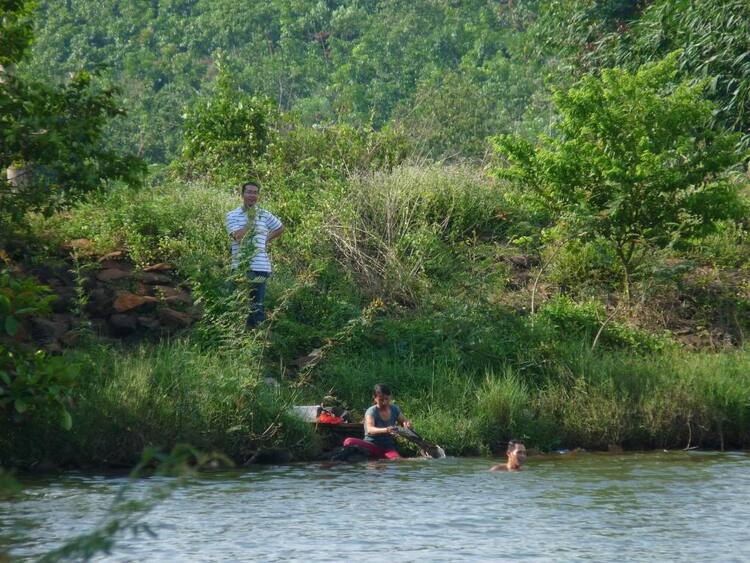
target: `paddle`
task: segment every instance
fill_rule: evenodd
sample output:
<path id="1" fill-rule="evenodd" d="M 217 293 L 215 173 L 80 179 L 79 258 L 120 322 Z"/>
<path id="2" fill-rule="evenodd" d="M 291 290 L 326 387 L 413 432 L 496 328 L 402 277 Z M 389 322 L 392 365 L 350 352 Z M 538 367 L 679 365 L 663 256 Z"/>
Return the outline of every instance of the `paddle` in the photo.
<path id="1" fill-rule="evenodd" d="M 438 459 L 447 457 L 444 450 L 439 446 L 428 441 L 411 429 L 403 427 L 397 427 L 397 432 L 399 436 L 413 443 L 418 446 L 424 456 L 431 458 Z"/>

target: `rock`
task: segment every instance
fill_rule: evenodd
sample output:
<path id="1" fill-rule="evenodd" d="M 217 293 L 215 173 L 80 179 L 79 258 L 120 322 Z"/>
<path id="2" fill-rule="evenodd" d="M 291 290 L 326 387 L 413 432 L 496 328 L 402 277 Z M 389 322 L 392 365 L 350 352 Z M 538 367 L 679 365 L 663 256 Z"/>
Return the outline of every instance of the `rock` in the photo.
<path id="1" fill-rule="evenodd" d="M 124 291 L 117 294 L 112 307 L 119 313 L 122 313 L 142 306 L 148 303 L 153 303 L 157 302 L 156 297 L 137 295 L 127 291 Z"/>
<path id="2" fill-rule="evenodd" d="M 139 280 L 147 284 L 154 285 L 168 285 L 174 283 L 171 277 L 163 274 L 152 272 L 142 272 L 137 275 L 137 277 Z"/>
<path id="3" fill-rule="evenodd" d="M 64 313 L 70 311 L 75 304 L 77 298 L 77 294 L 75 289 L 71 287 L 66 287 L 62 287 L 54 288 L 55 300 L 51 302 L 51 307 L 54 313 Z"/>
<path id="4" fill-rule="evenodd" d="M 60 343 L 67 347 L 73 346 L 80 337 L 80 332 L 76 330 L 70 330 L 63 335 L 59 339 Z"/>
<path id="5" fill-rule="evenodd" d="M 118 268 L 111 268 L 100 271 L 96 277 L 100 281 L 105 282 L 109 282 L 131 277 L 133 275 L 129 272 Z"/>
<path id="6" fill-rule="evenodd" d="M 170 286 L 162 285 L 155 285 L 151 286 L 155 295 L 166 298 L 174 296 L 180 293 L 182 290 L 178 288 Z"/>
<path id="7" fill-rule="evenodd" d="M 42 342 L 51 342 L 63 336 L 70 328 L 70 323 L 69 318 L 63 315 L 55 315 L 51 318 L 43 318 L 35 317 L 31 319 L 31 335 L 34 340 Z"/>
<path id="8" fill-rule="evenodd" d="M 159 311 L 159 318 L 162 324 L 168 328 L 175 329 L 188 328 L 193 321 L 193 318 L 189 315 L 185 313 L 168 308 L 164 308 Z"/>
<path id="9" fill-rule="evenodd" d="M 133 265 L 128 261 L 124 260 L 100 259 L 100 263 L 101 269 L 118 269 L 126 271 L 133 271 Z"/>
<path id="10" fill-rule="evenodd" d="M 185 290 L 168 286 L 156 285 L 152 287 L 156 296 L 163 296 L 166 302 L 171 303 L 175 302 L 187 304 L 192 304 L 192 299 L 189 293 Z"/>
<path id="11" fill-rule="evenodd" d="M 108 323 L 111 332 L 113 336 L 126 336 L 134 332 L 137 327 L 137 319 L 135 315 L 129 314 L 115 314 L 110 317 Z"/>
<path id="12" fill-rule="evenodd" d="M 293 363 L 295 365 L 300 369 L 301 369 L 309 365 L 317 363 L 321 359 L 322 355 L 322 350 L 318 348 L 311 351 L 308 355 L 302 356 L 296 359 Z"/>
<path id="13" fill-rule="evenodd" d="M 527 269 L 531 267 L 531 261 L 528 256 L 522 255 L 512 256 L 508 257 L 508 261 L 514 266 L 519 269 Z"/>
<path id="14" fill-rule="evenodd" d="M 114 251 L 106 254 L 100 257 L 99 260 L 100 262 L 114 260 L 122 260 L 125 256 L 125 252 L 117 250 L 119 251 Z"/>
<path id="15" fill-rule="evenodd" d="M 80 238 L 69 241 L 63 248 L 78 250 L 83 250 L 88 251 L 93 248 L 93 243 L 90 239 L 84 238 Z"/>
<path id="16" fill-rule="evenodd" d="M 98 335 L 104 335 L 108 330 L 108 325 L 107 321 L 103 318 L 94 318 L 89 321 L 93 332 Z"/>
<path id="17" fill-rule="evenodd" d="M 175 266 L 171 264 L 167 263 L 160 263 L 148 266 L 143 269 L 144 272 L 150 272 L 169 271 L 174 270 Z"/>
<path id="18" fill-rule="evenodd" d="M 89 299 L 85 309 L 91 316 L 98 317 L 105 317 L 110 311 L 114 295 L 113 290 L 105 287 L 95 287 L 89 294 Z"/>
<path id="19" fill-rule="evenodd" d="M 148 330 L 158 330 L 161 326 L 159 320 L 153 317 L 147 316 L 138 316 L 137 319 L 138 325 Z"/>

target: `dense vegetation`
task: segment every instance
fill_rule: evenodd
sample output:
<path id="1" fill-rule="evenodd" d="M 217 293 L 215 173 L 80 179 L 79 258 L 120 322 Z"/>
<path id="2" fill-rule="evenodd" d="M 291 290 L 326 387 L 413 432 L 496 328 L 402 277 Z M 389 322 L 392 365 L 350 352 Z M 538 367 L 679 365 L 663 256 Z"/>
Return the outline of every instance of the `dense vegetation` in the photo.
<path id="1" fill-rule="evenodd" d="M 191 1 L 151 2 L 144 10 L 114 1 L 41 3 L 35 15 L 35 47 L 0 89 L 3 103 L 27 95 L 13 84 L 40 84 L 28 114 L 2 113 L 18 132 L 27 115 L 69 115 L 68 106 L 45 101 L 83 91 L 97 109 L 80 144 L 72 146 L 65 130 L 49 140 L 67 146 L 43 162 L 34 143 L 11 144 L 19 135 L 3 136 L 2 167 L 29 163 L 86 172 L 87 185 L 61 183 L 53 204 L 36 189 L 55 174 L 36 174 L 24 208 L 0 198 L 1 212 L 16 220 L 3 234 L 8 271 L 0 281 L 3 351 L 0 414 L 12 423 L 0 438 L 0 462 L 23 465 L 41 461 L 85 465 L 135 463 L 144 447 L 186 441 L 201 449 L 219 449 L 241 462 L 281 449 L 303 458 L 317 455 L 318 437 L 287 413 L 288 406 L 330 400 L 362 413 L 374 382 L 387 381 L 419 430 L 454 453 L 486 453 L 515 434 L 537 447 L 744 447 L 750 443 L 750 358 L 745 341 L 750 325 L 750 247 L 746 166 L 749 32 L 740 25 L 747 9 L 742 2 L 575 0 L 551 3 L 473 2 L 318 2 L 239 3 Z M 82 276 L 85 258 L 60 256 L 62 244 L 86 237 L 95 256 L 122 249 L 139 267 L 165 260 L 174 263 L 204 310 L 195 328 L 170 340 L 122 343 L 94 333 L 81 312 L 77 344 L 61 357 L 34 356 L 16 336 L 18 320 L 34 313 L 23 300 L 45 291 L 22 273 L 24 264 L 67 263 Z M 269 286 L 270 319 L 260 332 L 243 332 L 243 295 L 226 293 L 228 251 L 222 216 L 239 202 L 235 185 L 249 175 L 263 180 L 262 204 L 283 219 L 288 230 L 272 247 L 277 271 Z M 23 2 L 14 2 L 5 14 L 21 14 L 27 32 L 11 35 L 12 18 L 4 17 L 3 33 L 20 47 L 0 63 L 20 60 L 30 35 Z M 138 153 L 153 169 L 144 186 L 136 186 L 141 166 L 126 153 Z M 73 69 L 96 70 L 60 85 L 54 82 Z M 55 376 L 34 380 L 31 357 Z"/>

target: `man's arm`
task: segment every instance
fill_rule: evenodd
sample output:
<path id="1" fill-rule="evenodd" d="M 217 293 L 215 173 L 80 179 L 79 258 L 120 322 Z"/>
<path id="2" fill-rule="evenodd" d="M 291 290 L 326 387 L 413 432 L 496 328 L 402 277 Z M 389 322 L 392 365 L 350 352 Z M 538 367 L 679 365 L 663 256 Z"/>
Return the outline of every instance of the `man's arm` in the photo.
<path id="1" fill-rule="evenodd" d="M 247 221 L 243 221 L 241 216 L 234 212 L 236 211 L 231 211 L 226 216 L 225 222 L 228 235 L 237 242 L 241 242 L 249 230 L 250 226 Z M 245 223 L 245 227 L 240 227 L 243 223 Z"/>
<path id="2" fill-rule="evenodd" d="M 230 236 L 236 240 L 237 242 L 241 242 L 249 230 L 249 225 L 245 227 L 232 232 Z"/>
<path id="3" fill-rule="evenodd" d="M 269 243 L 273 240 L 277 238 L 282 234 L 284 230 L 284 226 L 282 224 L 281 226 L 271 231 L 268 235 L 267 240 L 266 242 Z M 243 235 L 244 237 L 244 232 Z"/>

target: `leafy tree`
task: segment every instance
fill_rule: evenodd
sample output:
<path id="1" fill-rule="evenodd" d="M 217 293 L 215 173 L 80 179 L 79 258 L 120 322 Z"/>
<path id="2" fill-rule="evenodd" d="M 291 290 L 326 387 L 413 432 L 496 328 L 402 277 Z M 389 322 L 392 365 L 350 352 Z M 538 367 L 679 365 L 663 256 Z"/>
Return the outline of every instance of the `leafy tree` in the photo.
<path id="1" fill-rule="evenodd" d="M 123 113 L 116 101 L 116 89 L 100 86 L 91 74 L 84 72 L 76 74 L 63 86 L 54 86 L 38 81 L 20 79 L 13 71 L 0 72 L 0 170 L 20 167 L 25 174 L 11 186 L 5 178 L 0 179 L 0 222 L 19 219 L 29 210 L 49 212 L 105 185 L 112 180 L 123 180 L 132 185 L 137 184 L 144 169 L 140 160 L 131 156 L 123 156 L 103 148 L 103 131 L 108 120 Z M 0 40 L 3 50 L 4 63 L 11 65 L 19 61 L 28 45 L 30 20 L 21 20 L 29 11 L 29 2 L 11 2 L 10 9 L 6 7 L 1 15 Z"/>
<path id="2" fill-rule="evenodd" d="M 710 80 L 706 95 L 717 103 L 716 120 L 720 123 L 743 133 L 743 146 L 750 146 L 750 28 L 747 23 L 750 19 L 750 3 L 744 0 L 662 0 L 651 5 L 637 22 L 623 33 L 610 34 L 602 39 L 597 49 L 591 51 L 589 58 L 598 66 L 624 66 L 631 68 L 660 59 L 673 50 L 680 50 L 679 67 L 685 75 Z"/>
<path id="3" fill-rule="evenodd" d="M 270 141 L 269 118 L 273 109 L 270 100 L 251 96 L 243 93 L 225 72 L 219 74 L 215 91 L 212 95 L 199 98 L 185 115 L 184 128 L 184 140 L 179 168 L 183 175 L 190 177 L 201 175 L 217 178 L 245 179 L 256 171 L 257 162 L 265 152 Z"/>
<path id="4" fill-rule="evenodd" d="M 634 74 L 620 69 L 604 70 L 600 77 L 588 76 L 568 92 L 557 92 L 554 99 L 560 117 L 555 138 L 540 138 L 537 147 L 522 139 L 506 136 L 497 139 L 497 149 L 511 164 L 499 174 L 518 180 L 547 204 L 577 237 L 600 238 L 611 244 L 623 270 L 625 291 L 628 296 L 632 276 L 643 254 L 650 248 L 664 248 L 692 236 L 698 236 L 711 230 L 715 220 L 729 216 L 738 210 L 737 187 L 728 173 L 743 157 L 735 151 L 737 135 L 712 127 L 714 105 L 703 97 L 706 83 L 676 82 L 678 52 L 661 62 L 644 66 Z"/>
<path id="5" fill-rule="evenodd" d="M 121 156 L 102 147 L 103 130 L 108 120 L 123 113 L 116 102 L 114 89 L 101 87 L 90 73 L 77 73 L 63 86 L 54 86 L 38 81 L 19 78 L 11 69 L 24 55 L 31 39 L 31 2 L 11 0 L 0 4 L 0 124 L 0 171 L 18 167 L 25 173 L 22 180 L 7 181 L 4 173 L 0 181 L 0 233 L 7 235 L 13 225 L 29 211 L 52 211 L 119 178 L 134 186 L 139 180 L 145 165 L 133 156 Z M 48 289 L 16 272 L 2 270 L 0 274 L 0 415 L 18 421 L 32 413 L 46 415 L 58 411 L 64 428 L 71 428 L 72 420 L 66 408 L 77 373 L 77 366 L 64 357 L 49 357 L 20 338 L 19 329 L 27 317 L 48 314 L 50 297 Z M 2 260 L 9 263 L 9 257 L 3 254 Z"/>

